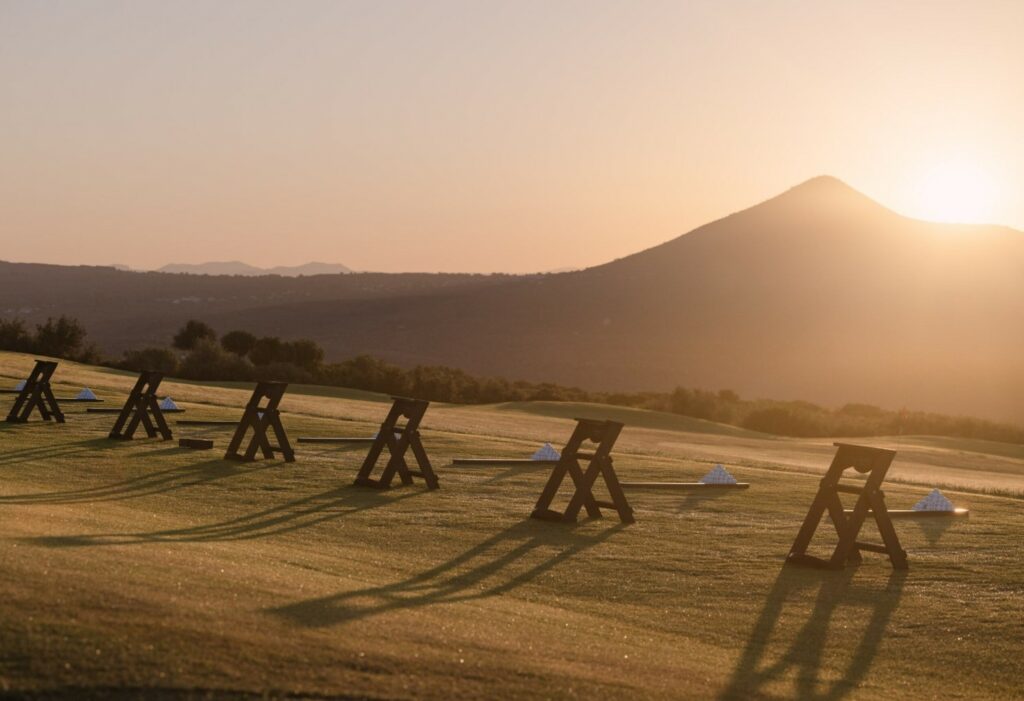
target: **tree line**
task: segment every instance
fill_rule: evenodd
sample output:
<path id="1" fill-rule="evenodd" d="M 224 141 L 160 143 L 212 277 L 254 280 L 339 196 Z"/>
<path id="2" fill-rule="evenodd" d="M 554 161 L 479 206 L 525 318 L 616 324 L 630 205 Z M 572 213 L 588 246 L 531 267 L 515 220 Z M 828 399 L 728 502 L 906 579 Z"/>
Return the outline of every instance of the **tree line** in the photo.
<path id="1" fill-rule="evenodd" d="M 977 418 L 912 411 L 895 411 L 865 404 L 848 404 L 835 410 L 807 402 L 741 398 L 736 392 L 727 389 L 716 391 L 678 387 L 671 392 L 598 392 L 550 383 L 512 381 L 498 377 L 477 377 L 453 367 L 420 365 L 406 369 L 366 354 L 335 363 L 326 363 L 324 350 L 310 339 L 285 340 L 274 336 L 259 337 L 244 330 L 233 330 L 221 335 L 203 321 L 190 320 L 173 336 L 169 347 L 155 347 L 126 351 L 119 360 L 102 359 L 94 347 L 86 342 L 87 332 L 77 320 L 62 316 L 31 328 L 20 319 L 0 320 L 0 349 L 45 355 L 130 370 L 157 370 L 169 376 L 198 380 L 219 381 L 273 380 L 344 387 L 451 403 L 477 404 L 524 401 L 568 401 L 601 403 L 666 412 L 722 423 L 770 434 L 799 437 L 846 437 L 905 434 L 946 436 L 1024 444 L 1024 428 Z"/>

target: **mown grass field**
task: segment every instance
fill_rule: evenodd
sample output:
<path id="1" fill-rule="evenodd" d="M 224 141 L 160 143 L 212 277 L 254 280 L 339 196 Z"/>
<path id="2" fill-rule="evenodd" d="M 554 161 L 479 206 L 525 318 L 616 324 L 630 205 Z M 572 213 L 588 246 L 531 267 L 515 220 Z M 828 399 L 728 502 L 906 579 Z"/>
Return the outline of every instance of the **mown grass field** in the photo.
<path id="1" fill-rule="evenodd" d="M 379 492 L 350 486 L 365 450 L 297 446 L 299 461 L 222 462 L 228 430 L 175 429 L 175 437 L 209 434 L 218 441 L 215 451 L 190 451 L 160 440 L 107 441 L 112 415 L 87 415 L 82 405 L 67 405 L 67 424 L 0 424 L 0 686 L 10 697 L 71 698 L 277 698 L 714 698 L 1019 698 L 1024 696 L 1024 447 L 913 437 L 863 440 L 866 444 L 899 449 L 886 493 L 891 508 L 906 508 L 938 484 L 970 519 L 896 522 L 912 569 L 896 575 L 883 556 L 866 554 L 863 565 L 837 574 L 783 567 L 783 561 L 833 450 L 829 440 L 783 440 L 679 417 L 606 407 L 539 403 L 477 407 L 432 406 L 423 425 L 424 440 L 443 484 L 435 493 L 418 485 Z M 752 487 L 714 497 L 634 491 L 629 494 L 638 522 L 625 528 L 612 516 L 570 527 L 528 519 L 549 469 L 455 468 L 452 456 L 527 455 L 545 441 L 564 443 L 575 415 L 606 416 L 628 422 L 615 455 L 622 479 L 697 479 L 718 461 Z M 289 435 L 371 435 L 385 414 L 387 398 L 345 390 L 294 387 L 281 405 Z M 250 388 L 167 382 L 163 388 L 195 418 L 237 418 Z M 128 374 L 62 362 L 55 378 L 62 397 L 88 385 L 111 406 L 121 404 L 134 379 Z M 30 356 L 0 353 L 0 386 L 12 387 L 33 365 Z"/>

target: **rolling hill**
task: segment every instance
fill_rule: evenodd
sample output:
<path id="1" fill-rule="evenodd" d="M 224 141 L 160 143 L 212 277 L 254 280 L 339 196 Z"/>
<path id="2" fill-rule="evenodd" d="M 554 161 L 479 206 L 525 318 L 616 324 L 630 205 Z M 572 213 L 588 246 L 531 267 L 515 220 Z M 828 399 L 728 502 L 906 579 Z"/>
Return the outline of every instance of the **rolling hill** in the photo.
<path id="1" fill-rule="evenodd" d="M 936 224 L 905 218 L 831 177 L 818 177 L 755 206 L 706 225 L 652 249 L 583 271 L 523 277 L 364 275 L 282 279 L 144 275 L 37 265 L 34 283 L 12 287 L 7 273 L 0 284 L 0 309 L 27 305 L 33 314 L 75 312 L 104 346 L 115 350 L 167 338 L 184 318 L 197 315 L 222 330 L 240 327 L 263 333 L 315 338 L 335 359 L 366 351 L 401 364 L 434 363 L 453 365 L 475 373 L 575 384 L 594 389 L 669 389 L 676 385 L 733 389 L 744 395 L 804 399 L 831 404 L 854 401 L 1024 421 L 1024 324 L 1024 234 L 1003 227 Z M 90 305 L 97 275 L 103 278 L 108 301 L 128 281 L 125 298 L 145 301 L 145 311 Z M 58 278 L 66 293 L 41 304 L 37 298 Z M 174 300 L 174 295 L 199 299 L 193 303 Z M 66 283 L 77 269 L 77 288 Z"/>

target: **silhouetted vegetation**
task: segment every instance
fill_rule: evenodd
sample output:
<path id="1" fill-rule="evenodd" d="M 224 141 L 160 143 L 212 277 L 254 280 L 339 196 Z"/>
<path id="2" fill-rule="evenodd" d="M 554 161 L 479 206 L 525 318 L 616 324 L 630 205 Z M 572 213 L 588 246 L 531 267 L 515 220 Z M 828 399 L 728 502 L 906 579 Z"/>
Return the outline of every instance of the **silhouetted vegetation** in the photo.
<path id="1" fill-rule="evenodd" d="M 454 367 L 421 365 L 406 369 L 365 354 L 337 363 L 325 363 L 323 349 L 310 339 L 285 340 L 269 336 L 259 338 L 243 330 L 230 331 L 217 342 L 216 332 L 202 321 L 190 320 L 173 338 L 173 347 L 188 351 L 182 354 L 168 348 L 149 348 L 125 352 L 122 360 L 105 364 L 131 370 L 149 369 L 188 379 L 215 381 L 250 381 L 260 379 L 338 386 L 452 403 L 475 404 L 526 401 L 566 401 L 602 403 L 671 413 L 737 426 L 769 434 L 799 437 L 846 437 L 907 434 L 948 436 L 1024 444 L 1024 428 L 971 417 L 956 417 L 924 412 L 894 411 L 866 404 L 848 404 L 835 410 L 804 401 L 746 400 L 730 389 L 715 391 L 678 387 L 671 392 L 597 392 L 554 384 L 476 377 Z M 31 352 L 89 362 L 98 362 L 95 352 L 85 345 L 86 331 L 74 318 L 62 317 L 37 326 L 33 333 L 21 319 L 0 320 L 0 350 Z"/>
<path id="2" fill-rule="evenodd" d="M 177 375 L 180 365 L 178 355 L 170 349 L 162 348 L 147 348 L 125 352 L 123 361 L 118 365 L 123 369 L 138 371 L 148 370 L 161 372 L 165 375 Z"/>
<path id="3" fill-rule="evenodd" d="M 95 349 L 86 343 L 86 330 L 77 320 L 66 316 L 55 319 L 49 317 L 45 323 L 36 325 L 35 330 L 31 331 L 22 319 L 0 320 L 0 349 L 30 353 L 85 362 L 99 362 L 99 356 Z"/>
<path id="4" fill-rule="evenodd" d="M 245 331 L 236 330 L 227 333 L 221 337 L 221 346 L 227 351 L 243 357 L 247 355 L 253 348 L 258 339 L 252 334 Z"/>
<path id="5" fill-rule="evenodd" d="M 181 330 L 174 336 L 172 344 L 174 348 L 181 350 L 193 350 L 202 340 L 216 341 L 216 333 L 212 328 L 203 322 L 195 320 L 189 320 Z"/>

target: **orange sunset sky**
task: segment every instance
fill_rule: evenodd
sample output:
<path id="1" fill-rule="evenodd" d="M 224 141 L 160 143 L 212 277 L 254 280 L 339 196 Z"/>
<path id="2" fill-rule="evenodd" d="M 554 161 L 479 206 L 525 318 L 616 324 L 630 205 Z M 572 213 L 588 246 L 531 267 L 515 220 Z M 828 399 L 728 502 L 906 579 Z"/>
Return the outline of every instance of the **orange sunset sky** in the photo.
<path id="1" fill-rule="evenodd" d="M 930 219 L 1002 223 L 1024 230 L 1024 2 L 246 2 L 0 2 L 0 260 L 157 267 L 165 263 L 239 259 L 258 265 L 340 262 L 360 270 L 526 272 L 592 265 L 659 243 L 822 173 L 833 174 L 901 213 Z"/>

